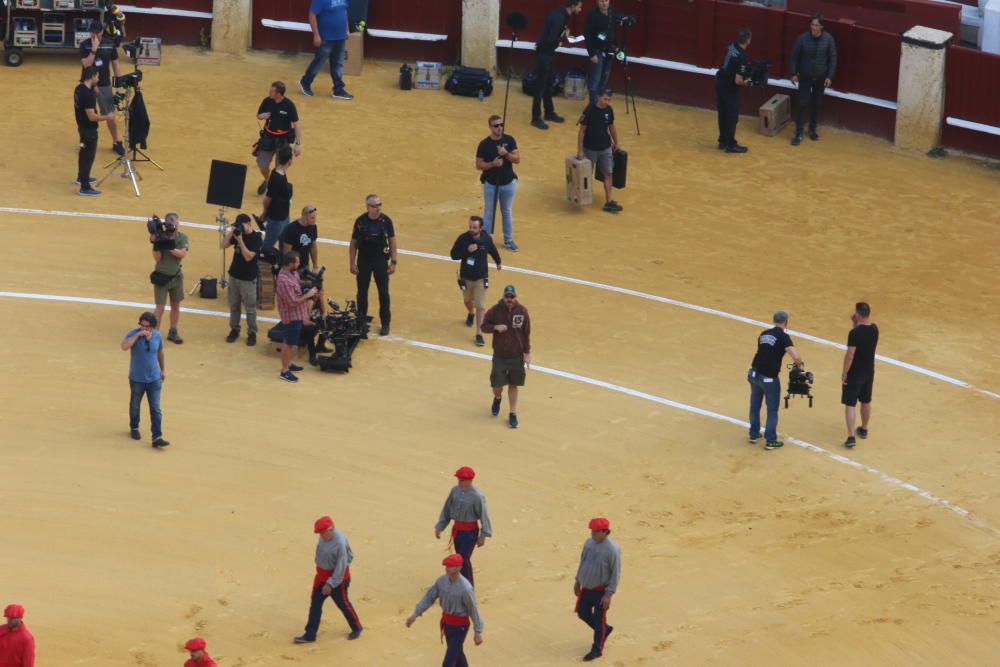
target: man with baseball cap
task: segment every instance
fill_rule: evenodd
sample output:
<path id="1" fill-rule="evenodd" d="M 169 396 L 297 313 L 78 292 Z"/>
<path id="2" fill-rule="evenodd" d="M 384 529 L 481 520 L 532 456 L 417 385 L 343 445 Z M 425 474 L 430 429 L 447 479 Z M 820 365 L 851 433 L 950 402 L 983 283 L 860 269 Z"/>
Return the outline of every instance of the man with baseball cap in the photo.
<path id="1" fill-rule="evenodd" d="M 10 604 L 5 608 L 4 613 L 6 624 L 0 627 L 0 667 L 34 667 L 35 661 L 35 649 L 34 638 L 23 623 L 24 608 L 17 604 Z"/>
<path id="2" fill-rule="evenodd" d="M 607 518 L 599 517 L 591 520 L 589 524 L 591 535 L 584 545 L 574 585 L 574 593 L 577 597 L 576 610 L 577 616 L 593 629 L 593 642 L 591 650 L 583 657 L 583 661 L 591 661 L 602 656 L 604 643 L 613 630 L 612 626 L 607 625 L 606 615 L 611 603 L 611 598 L 615 594 L 621 571 L 621 558 L 620 547 L 609 538 L 610 530 L 610 522 Z"/>
<path id="3" fill-rule="evenodd" d="M 351 629 L 348 639 L 354 640 L 359 637 L 363 629 L 359 619 L 348 597 L 348 592 L 351 576 L 349 564 L 353 561 L 353 554 L 346 536 L 335 529 L 333 520 L 328 516 L 322 516 L 314 522 L 314 532 L 319 535 L 315 556 L 316 570 L 308 619 L 304 634 L 294 639 L 294 643 L 310 643 L 315 641 L 322 615 L 322 608 L 326 598 L 331 597 L 346 619 Z"/>
<path id="4" fill-rule="evenodd" d="M 408 628 L 432 605 L 435 600 L 439 600 L 442 611 L 440 626 L 442 635 L 448 645 L 442 667 L 467 667 L 468 662 L 464 653 L 464 644 L 471 620 L 474 630 L 474 641 L 477 646 L 482 644 L 483 623 L 479 613 L 474 589 L 471 583 L 462 576 L 460 572 L 463 562 L 462 555 L 450 554 L 442 562 L 446 569 L 446 574 L 439 577 L 417 604 L 413 614 L 405 621 Z"/>
<path id="5" fill-rule="evenodd" d="M 514 285 L 507 285 L 503 291 L 503 298 L 486 313 L 483 319 L 482 328 L 483 333 L 493 334 L 493 350 L 492 369 L 490 379 L 494 397 L 491 408 L 491 415 L 498 416 L 500 409 L 503 387 L 507 385 L 510 410 L 508 421 L 510 428 L 518 428 L 518 420 L 516 414 L 518 387 L 525 385 L 526 367 L 530 367 L 530 320 L 527 309 L 517 301 L 517 291 Z"/>
<path id="6" fill-rule="evenodd" d="M 472 552 L 476 546 L 483 547 L 487 537 L 493 537 L 484 495 L 471 484 L 476 472 L 471 467 L 463 466 L 454 473 L 459 482 L 451 491 L 447 497 L 435 528 L 435 535 L 438 539 L 448 523 L 453 521 L 450 544 L 463 559 L 461 574 L 474 586 L 474 580 L 471 559 Z"/>
<path id="7" fill-rule="evenodd" d="M 767 412 L 764 435 L 765 439 L 765 449 L 770 450 L 782 447 L 784 443 L 777 438 L 778 413 L 781 392 L 780 379 L 781 363 L 786 350 L 800 368 L 804 367 L 804 363 L 786 331 L 789 317 L 787 312 L 779 310 L 772 316 L 775 326 L 760 333 L 758 337 L 758 346 L 747 377 L 751 387 L 751 393 L 749 415 L 749 441 L 752 445 L 760 440 L 760 409 L 765 399 Z"/>
<path id="8" fill-rule="evenodd" d="M 206 640 L 200 637 L 196 637 L 187 641 L 184 648 L 190 653 L 190 659 L 185 662 L 184 667 L 218 667 L 216 662 L 208 655 L 205 649 L 207 645 Z"/>

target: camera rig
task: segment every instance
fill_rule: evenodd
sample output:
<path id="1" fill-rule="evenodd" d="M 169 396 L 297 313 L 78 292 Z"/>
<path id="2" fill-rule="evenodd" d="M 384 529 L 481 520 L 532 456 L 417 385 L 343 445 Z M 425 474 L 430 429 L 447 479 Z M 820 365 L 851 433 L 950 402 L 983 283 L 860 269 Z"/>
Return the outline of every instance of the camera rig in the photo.
<path id="1" fill-rule="evenodd" d="M 789 401 L 792 396 L 802 396 L 808 398 L 809 406 L 811 408 L 813 404 L 813 397 L 811 393 L 811 388 L 814 380 L 813 373 L 805 371 L 794 364 L 789 364 L 789 369 L 787 393 L 784 398 L 785 408 L 789 408 Z"/>
<path id="2" fill-rule="evenodd" d="M 151 236 L 154 250 L 161 251 L 176 249 L 176 240 L 168 236 L 174 231 L 174 227 L 161 220 L 157 215 L 153 215 L 147 221 L 147 229 Z"/>
<path id="3" fill-rule="evenodd" d="M 348 372 L 352 366 L 352 355 L 360 340 L 366 338 L 370 327 L 371 317 L 361 318 L 357 310 L 356 302 L 349 300 L 345 301 L 347 308 L 343 308 L 331 299 L 327 301 L 329 312 L 324 316 L 315 308 L 310 315 L 310 322 L 316 328 L 317 346 L 320 351 L 315 357 L 317 366 L 323 371 L 338 372 Z M 279 323 L 270 329 L 267 334 L 269 340 L 275 343 L 283 344 L 283 325 Z M 332 344 L 332 351 L 328 348 L 323 352 L 326 343 Z"/>
<path id="4" fill-rule="evenodd" d="M 768 82 L 771 63 L 770 59 L 763 59 L 759 61 L 752 61 L 747 65 L 741 68 L 740 74 L 748 83 L 749 87 L 756 87 L 765 88 Z"/>

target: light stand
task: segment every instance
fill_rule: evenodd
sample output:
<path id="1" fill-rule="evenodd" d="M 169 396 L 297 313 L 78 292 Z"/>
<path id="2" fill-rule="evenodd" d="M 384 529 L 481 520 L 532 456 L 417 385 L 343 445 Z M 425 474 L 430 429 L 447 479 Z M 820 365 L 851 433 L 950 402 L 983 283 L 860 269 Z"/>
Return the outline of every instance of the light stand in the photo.
<path id="1" fill-rule="evenodd" d="M 624 77 L 624 86 L 626 106 L 626 114 L 629 114 L 629 104 L 631 103 L 633 113 L 636 127 L 637 136 L 641 136 L 639 125 L 638 112 L 634 95 L 631 91 L 631 77 L 628 66 L 628 57 L 626 48 L 628 33 L 628 26 L 624 24 L 619 24 L 622 34 L 622 41 L 620 47 L 620 51 Z"/>
<path id="2" fill-rule="evenodd" d="M 122 171 L 121 178 L 130 178 L 136 197 L 141 197 L 138 181 L 142 180 L 141 176 L 134 166 L 131 159 L 127 153 L 117 158 L 103 167 L 108 172 L 95 184 L 99 186 L 111 175 L 120 168 Z M 122 110 L 124 115 L 124 136 L 127 140 L 129 132 L 131 92 L 131 88 L 126 88 L 125 106 Z"/>
<path id="3" fill-rule="evenodd" d="M 220 237 L 220 245 L 222 250 L 221 269 L 219 279 L 219 284 L 224 290 L 228 285 L 226 263 L 226 253 L 228 246 L 221 243 L 226 234 L 229 224 L 225 214 L 225 208 L 220 206 L 216 219 L 219 226 L 218 229 Z"/>

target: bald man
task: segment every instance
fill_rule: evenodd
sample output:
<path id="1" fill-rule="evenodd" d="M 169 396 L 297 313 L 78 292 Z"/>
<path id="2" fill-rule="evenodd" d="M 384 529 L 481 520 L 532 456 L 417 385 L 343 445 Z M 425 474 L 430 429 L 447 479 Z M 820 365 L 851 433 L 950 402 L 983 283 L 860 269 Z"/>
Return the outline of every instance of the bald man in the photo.
<path id="1" fill-rule="evenodd" d="M 35 647 L 34 638 L 23 623 L 24 609 L 21 605 L 11 604 L 6 607 L 4 614 L 7 623 L 0 627 L 0 667 L 35 667 Z"/>
<path id="2" fill-rule="evenodd" d="M 605 642 L 613 630 L 612 626 L 607 625 L 607 611 L 610 607 L 612 597 L 616 592 L 621 570 L 621 555 L 619 546 L 609 538 L 610 530 L 609 520 L 602 517 L 591 519 L 589 525 L 591 536 L 584 545 L 574 585 L 574 593 L 577 598 L 576 613 L 593 631 L 593 642 L 591 651 L 583 657 L 583 661 L 592 661 L 602 656 Z"/>
<path id="3" fill-rule="evenodd" d="M 190 653 L 190 658 L 185 662 L 184 667 L 218 667 L 217 663 L 207 654 L 206 649 L 207 644 L 205 639 L 199 637 L 188 640 L 185 644 L 185 649 Z"/>
<path id="4" fill-rule="evenodd" d="M 406 621 L 407 629 L 438 599 L 442 612 L 440 624 L 442 634 L 448 645 L 442 667 L 468 667 L 468 662 L 464 652 L 464 644 L 471 621 L 474 631 L 474 641 L 477 646 L 482 644 L 483 623 L 479 613 L 474 590 L 470 582 L 461 575 L 462 557 L 457 554 L 451 554 L 442 561 L 447 573 L 439 577 L 417 604 L 413 613 Z"/>
<path id="5" fill-rule="evenodd" d="M 450 545 L 454 545 L 455 551 L 463 557 L 462 575 L 474 586 L 474 580 L 471 559 L 474 548 L 484 546 L 487 537 L 493 537 L 487 509 L 485 496 L 471 484 L 476 472 L 471 467 L 463 466 L 456 471 L 454 475 L 458 480 L 458 484 L 453 487 L 446 500 L 435 528 L 435 535 L 438 539 L 449 523 L 453 521 Z"/>
<path id="6" fill-rule="evenodd" d="M 351 579 L 350 564 L 353 560 L 353 554 L 346 536 L 335 529 L 333 520 L 328 516 L 322 516 L 314 522 L 314 532 L 319 535 L 315 556 L 316 570 L 308 619 L 304 634 L 293 639 L 295 643 L 311 643 L 315 641 L 322 615 L 322 607 L 327 597 L 331 597 L 346 619 L 351 629 L 347 639 L 353 640 L 359 637 L 363 629 L 359 619 L 348 597 L 348 590 Z"/>

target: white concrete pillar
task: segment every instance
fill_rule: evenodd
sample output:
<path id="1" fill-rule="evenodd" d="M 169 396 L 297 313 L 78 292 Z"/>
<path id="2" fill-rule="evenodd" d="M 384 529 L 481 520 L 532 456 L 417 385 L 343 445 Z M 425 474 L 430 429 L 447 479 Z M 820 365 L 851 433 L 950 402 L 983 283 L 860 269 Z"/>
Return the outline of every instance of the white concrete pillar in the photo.
<path id="1" fill-rule="evenodd" d="M 983 51 L 995 54 L 1000 54 L 1000 0 L 988 0 L 986 3 L 979 3 L 983 10 L 983 21 L 980 31 L 980 41 L 979 46 Z"/>
<path id="2" fill-rule="evenodd" d="M 944 105 L 945 66 L 946 47 L 952 38 L 952 33 L 916 25 L 902 35 L 895 130 L 895 144 L 901 147 L 925 152 L 939 146 Z"/>
<path id="3" fill-rule="evenodd" d="M 500 0 L 462 0 L 462 29 L 461 62 L 462 66 L 487 68 L 491 72 L 495 71 L 497 62 L 495 44 L 499 34 Z"/>
<path id="4" fill-rule="evenodd" d="M 251 0 L 213 0 L 213 16 L 211 32 L 211 46 L 213 51 L 226 53 L 239 54 L 246 53 L 250 45 L 252 13 L 252 5 Z"/>

